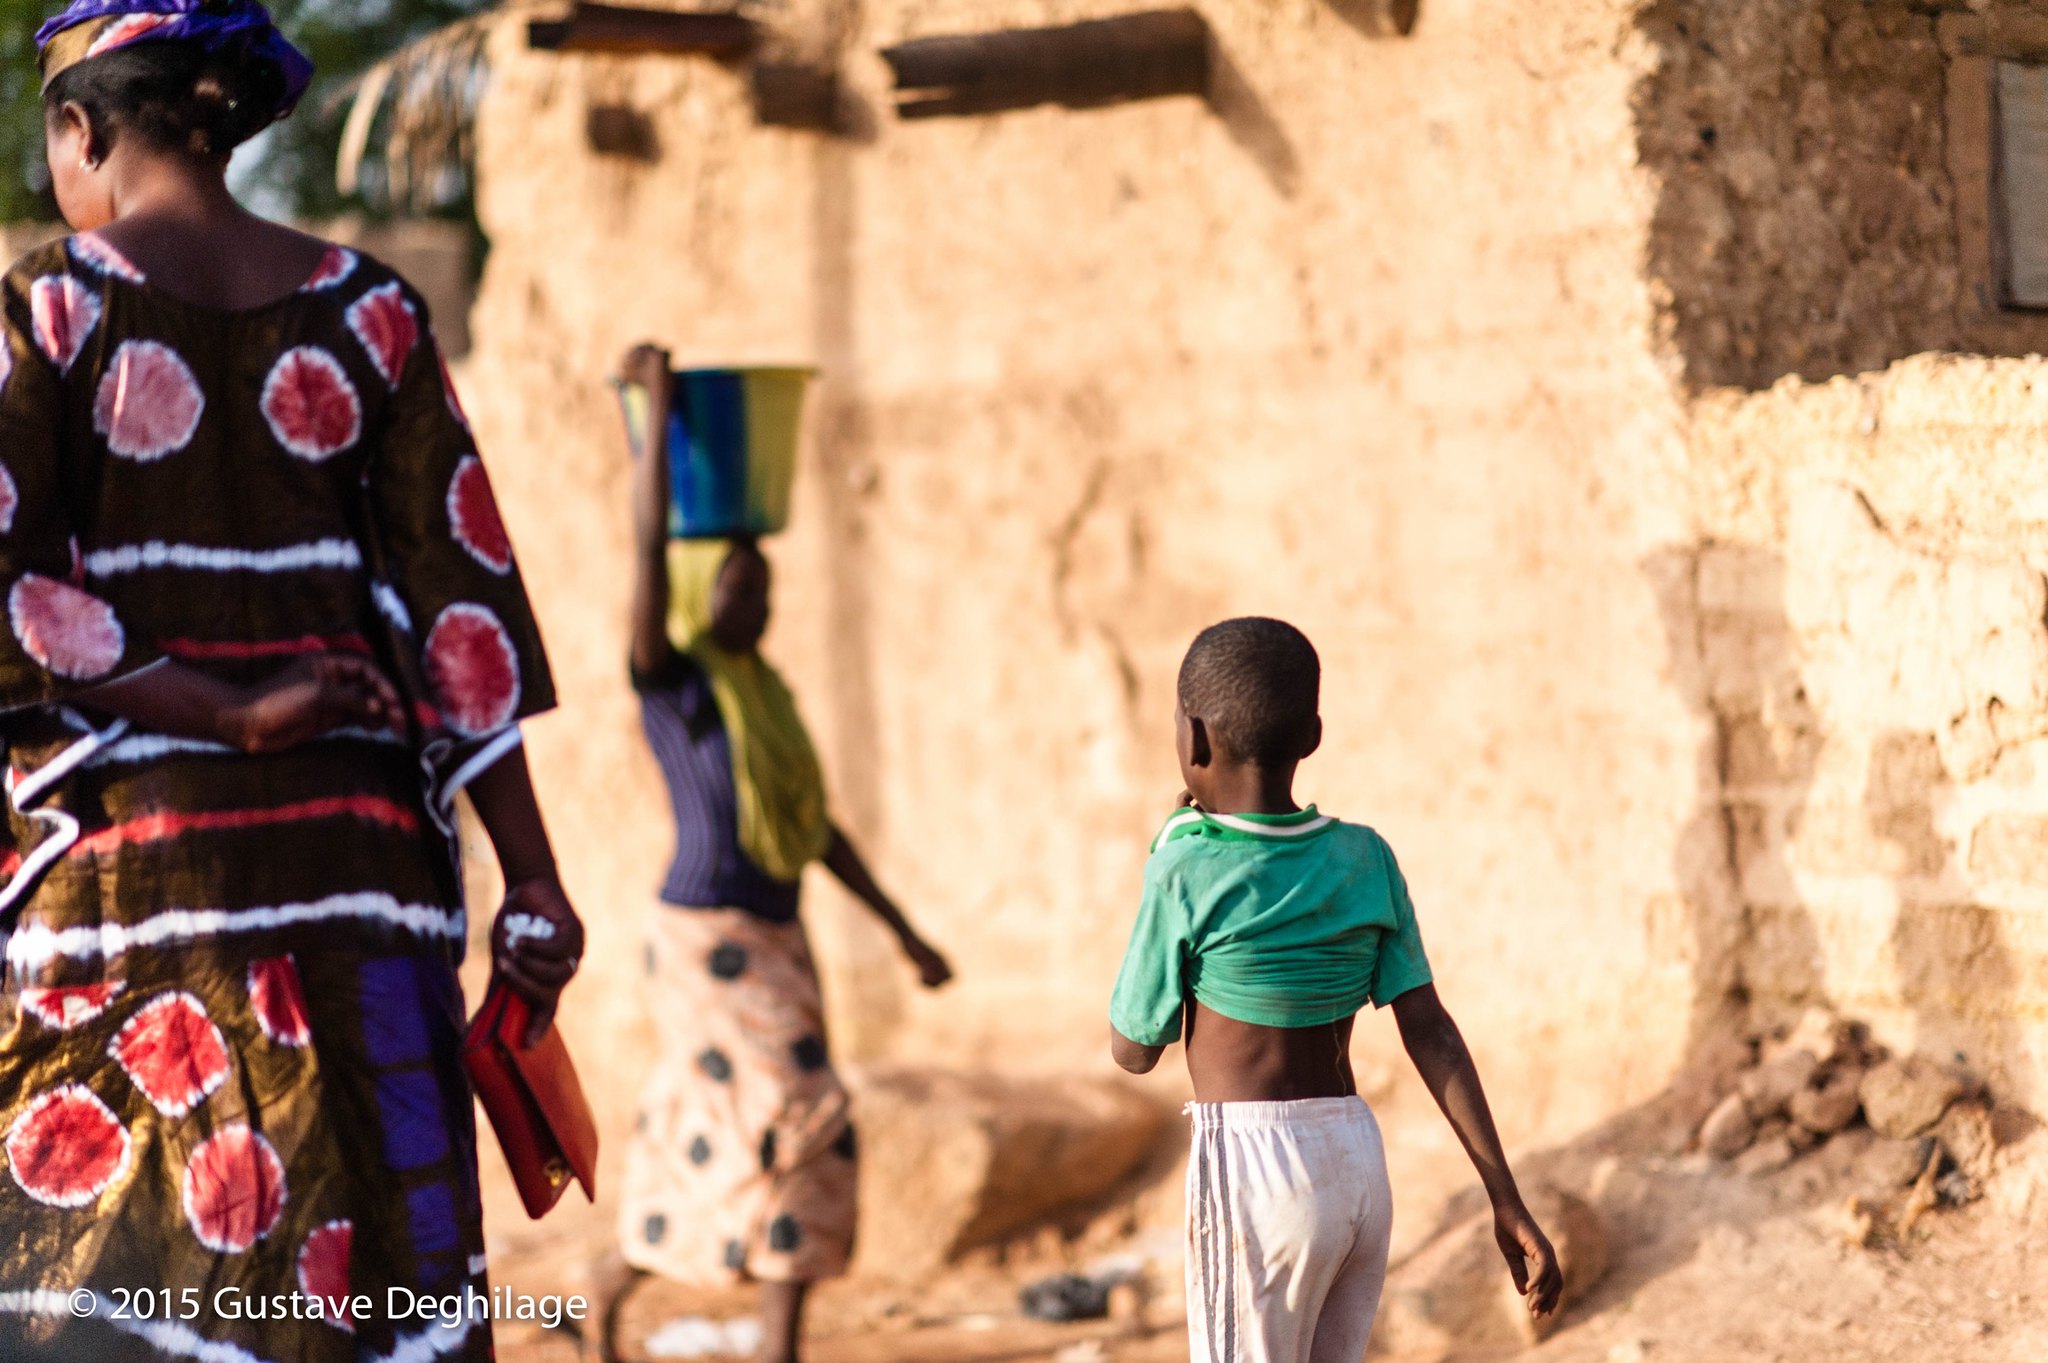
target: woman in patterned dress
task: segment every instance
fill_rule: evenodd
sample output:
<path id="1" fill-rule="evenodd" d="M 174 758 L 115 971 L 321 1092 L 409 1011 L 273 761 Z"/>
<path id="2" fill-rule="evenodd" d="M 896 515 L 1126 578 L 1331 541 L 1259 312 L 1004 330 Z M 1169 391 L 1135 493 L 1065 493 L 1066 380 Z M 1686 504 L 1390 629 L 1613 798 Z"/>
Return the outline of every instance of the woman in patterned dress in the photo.
<path id="1" fill-rule="evenodd" d="M 291 109 L 310 72 L 252 0 L 80 0 L 40 33 L 51 174 L 73 237 L 28 254 L 0 282 L 0 730 L 7 748 L 7 834 L 0 864 L 0 1157 L 0 1358 L 323 1363 L 490 1359 L 491 1327 L 460 1294 L 485 1289 L 471 1096 L 457 1054 L 465 1011 L 455 972 L 466 934 L 449 811 L 466 787 L 512 887 L 493 933 L 493 967 L 548 1017 L 581 952 L 582 931 L 560 888 L 519 745 L 519 720 L 553 705 L 548 667 L 502 524 L 416 292 L 377 262 L 249 216 L 223 179 L 231 148 Z"/>
<path id="2" fill-rule="evenodd" d="M 619 1228 L 621 1257 L 633 1269 L 689 1283 L 759 1283 L 764 1329 L 758 1363 L 792 1363 L 799 1355 L 802 1312 L 809 1284 L 845 1272 L 855 1231 L 857 1152 L 846 1092 L 830 1062 L 819 983 L 798 909 L 801 870 L 819 861 L 892 930 L 926 988 L 944 985 L 952 971 L 875 882 L 851 842 L 829 817 L 818 762 L 788 689 L 758 649 L 769 615 L 769 564 L 751 542 L 668 541 L 667 354 L 643 345 L 626 357 L 624 378 L 650 394 L 647 449 L 636 451 L 633 491 L 637 567 L 631 607 L 631 669 L 647 735 L 671 796 L 678 844 L 645 953 L 660 1053 L 646 1084 L 624 1174 Z M 621 1290 L 605 1310 L 603 1355 L 612 1356 Z"/>

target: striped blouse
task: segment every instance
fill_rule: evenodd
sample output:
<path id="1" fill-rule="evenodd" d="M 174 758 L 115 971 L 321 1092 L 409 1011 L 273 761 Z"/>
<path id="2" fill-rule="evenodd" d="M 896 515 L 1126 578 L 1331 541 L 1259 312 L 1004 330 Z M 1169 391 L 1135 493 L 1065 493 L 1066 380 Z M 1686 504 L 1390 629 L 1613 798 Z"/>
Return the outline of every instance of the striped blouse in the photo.
<path id="1" fill-rule="evenodd" d="M 664 665 L 654 674 L 633 673 L 633 684 L 641 699 L 643 727 L 670 794 L 676 833 L 675 854 L 659 897 L 678 907 L 737 907 L 769 921 L 788 922 L 798 914 L 799 882 L 778 880 L 760 869 L 740 847 L 730 744 L 707 678 L 687 654 L 672 649 Z"/>

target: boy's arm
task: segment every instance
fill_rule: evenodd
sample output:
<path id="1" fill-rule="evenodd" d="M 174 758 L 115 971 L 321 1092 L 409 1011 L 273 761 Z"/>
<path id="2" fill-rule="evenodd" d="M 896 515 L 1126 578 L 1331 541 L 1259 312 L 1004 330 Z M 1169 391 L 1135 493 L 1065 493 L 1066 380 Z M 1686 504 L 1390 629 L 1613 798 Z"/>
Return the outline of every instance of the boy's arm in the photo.
<path id="1" fill-rule="evenodd" d="M 1494 1207 L 1497 1239 L 1518 1291 L 1528 1298 L 1532 1315 L 1548 1315 L 1556 1308 L 1563 1284 L 1555 1251 L 1524 1205 L 1503 1150 L 1472 1058 L 1453 1019 L 1443 1006 L 1433 983 L 1401 993 L 1392 1003 L 1403 1044 L 1421 1076 L 1476 1168 Z"/>
<path id="2" fill-rule="evenodd" d="M 1174 877 L 1163 871 L 1156 855 L 1146 863 L 1143 894 L 1110 1000 L 1110 1052 L 1115 1063 L 1127 1072 L 1144 1075 L 1155 1068 L 1168 1045 L 1184 1030 L 1186 982 L 1183 968 L 1188 942 L 1185 913 Z M 1135 1040 L 1133 1035 L 1159 1037 L 1157 1044 Z"/>
<path id="3" fill-rule="evenodd" d="M 1112 1057 L 1119 1067 L 1132 1074 L 1147 1074 L 1155 1068 L 1166 1049 L 1165 1045 L 1143 1045 L 1130 1039 L 1112 1024 L 1110 1043 Z"/>

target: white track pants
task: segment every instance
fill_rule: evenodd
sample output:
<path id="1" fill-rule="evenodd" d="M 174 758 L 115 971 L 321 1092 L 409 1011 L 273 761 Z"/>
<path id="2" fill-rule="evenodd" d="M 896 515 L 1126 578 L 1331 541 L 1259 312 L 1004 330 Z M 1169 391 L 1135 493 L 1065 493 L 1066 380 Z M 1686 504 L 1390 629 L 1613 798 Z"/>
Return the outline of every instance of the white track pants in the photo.
<path id="1" fill-rule="evenodd" d="M 1187 1301 L 1192 1363 L 1360 1363 L 1385 1281 L 1391 1225 L 1391 1194 L 1379 1128 L 1366 1102 L 1352 1096 L 1277 1103 L 1191 1104 L 1193 1144 L 1187 1177 Z"/>

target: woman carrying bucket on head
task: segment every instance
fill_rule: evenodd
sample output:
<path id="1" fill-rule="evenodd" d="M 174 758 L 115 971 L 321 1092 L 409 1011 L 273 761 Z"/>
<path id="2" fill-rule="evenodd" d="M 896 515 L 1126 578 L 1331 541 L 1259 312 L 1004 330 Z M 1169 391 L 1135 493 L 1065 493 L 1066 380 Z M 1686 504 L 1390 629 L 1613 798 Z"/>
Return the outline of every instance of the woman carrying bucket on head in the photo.
<path id="1" fill-rule="evenodd" d="M 876 884 L 850 840 L 829 818 L 818 759 L 784 681 L 758 650 L 769 616 L 770 568 L 753 535 L 779 528 L 791 459 L 743 468 L 749 426 L 757 455 L 775 443 L 792 453 L 801 377 L 785 372 L 672 376 L 666 353 L 643 344 L 622 365 L 636 465 L 633 477 L 636 566 L 631 613 L 631 669 L 647 736 L 672 798 L 677 847 L 646 954 L 661 1054 L 645 1089 L 626 1170 L 620 1227 L 621 1253 L 633 1268 L 690 1283 L 760 1282 L 764 1330 L 761 1360 L 795 1360 L 807 1286 L 845 1271 L 854 1233 L 856 1148 L 845 1092 L 829 1062 L 819 984 L 798 911 L 799 876 L 817 860 L 894 931 L 926 987 L 944 985 L 952 971 Z M 616 1298 L 605 1322 L 610 1355 Z"/>

